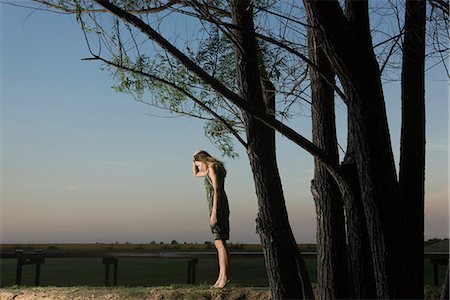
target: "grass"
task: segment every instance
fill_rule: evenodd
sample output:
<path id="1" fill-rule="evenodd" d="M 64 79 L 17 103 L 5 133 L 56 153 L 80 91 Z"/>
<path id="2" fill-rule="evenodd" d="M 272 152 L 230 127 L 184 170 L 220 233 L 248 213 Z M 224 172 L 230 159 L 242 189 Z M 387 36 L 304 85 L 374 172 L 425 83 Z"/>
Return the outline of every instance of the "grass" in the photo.
<path id="1" fill-rule="evenodd" d="M 152 286 L 169 285 L 173 283 L 185 283 L 187 275 L 187 259 L 139 258 L 120 258 L 118 265 L 118 284 L 126 286 Z M 101 258 L 64 258 L 58 259 L 46 259 L 45 264 L 41 266 L 41 285 L 54 286 L 70 286 L 75 285 L 102 286 L 104 282 L 104 267 Z M 0 245 L 0 250 L 4 252 L 14 252 L 16 248 L 26 251 L 32 251 L 40 248 L 46 252 L 76 252 L 145 252 L 172 251 L 215 251 L 212 244 L 159 244 L 155 243 L 145 244 L 98 244 L 4 244 Z M 231 258 L 230 265 L 230 275 L 234 282 L 242 286 L 268 286 L 263 257 L 246 259 L 238 258 Z M 196 282 L 208 285 L 214 284 L 217 271 L 217 263 L 215 258 L 200 259 L 196 269 Z M 0 287 L 10 286 L 15 283 L 16 259 L 1 259 L 0 264 Z M 243 251 L 247 252 L 262 251 L 260 244 L 229 244 L 230 251 Z M 33 285 L 34 279 L 34 266 L 24 266 L 22 274 L 22 284 Z M 315 245 L 307 244 L 298 246 L 303 251 L 315 251 Z M 307 264 L 315 279 L 315 260 Z"/>
<path id="2" fill-rule="evenodd" d="M 118 284 L 125 286 L 154 286 L 169 285 L 173 283 L 185 284 L 187 275 L 187 259 L 141 258 L 120 258 L 118 265 Z M 75 285 L 102 286 L 104 278 L 104 266 L 100 258 L 90 258 L 86 259 L 74 258 L 56 259 L 47 259 L 41 267 L 41 285 L 56 286 L 71 286 Z M 230 261 L 230 276 L 234 282 L 244 286 L 267 286 L 267 280 L 263 258 L 257 258 L 245 259 L 237 258 Z M 196 269 L 196 277 L 197 283 L 210 284 L 214 283 L 217 272 L 217 263 L 215 259 L 200 259 Z M 10 286 L 15 283 L 16 259 L 4 259 L 0 261 L 1 287 Z M 34 279 L 34 266 L 23 266 L 22 285 L 33 285 Z M 315 262 L 311 262 L 311 268 L 315 267 Z"/>
<path id="3" fill-rule="evenodd" d="M 149 259 L 121 258 L 118 264 L 118 284 L 125 286 L 157 286 L 175 284 L 181 284 L 186 283 L 187 259 L 175 259 L 153 258 Z M 77 258 L 53 259 L 47 259 L 41 269 L 41 285 L 48 286 L 71 286 L 75 285 L 100 286 L 104 285 L 104 266 L 100 258 L 87 258 L 83 259 Z M 267 279 L 263 258 L 235 258 L 230 261 L 230 276 L 235 284 L 241 286 L 267 286 Z M 196 282 L 207 285 L 213 283 L 217 269 L 216 259 L 206 258 L 199 260 L 196 270 Z M 16 264 L 16 259 L 1 259 L 0 264 L 0 287 L 13 286 L 15 282 Z M 34 279 L 34 265 L 23 266 L 22 285 L 33 285 Z M 312 282 L 316 282 L 316 259 L 306 259 L 306 263 Z M 427 259 L 425 265 L 425 283 L 433 286 L 433 271 L 432 266 Z M 439 266 L 439 284 L 443 282 L 446 270 L 446 266 Z"/>

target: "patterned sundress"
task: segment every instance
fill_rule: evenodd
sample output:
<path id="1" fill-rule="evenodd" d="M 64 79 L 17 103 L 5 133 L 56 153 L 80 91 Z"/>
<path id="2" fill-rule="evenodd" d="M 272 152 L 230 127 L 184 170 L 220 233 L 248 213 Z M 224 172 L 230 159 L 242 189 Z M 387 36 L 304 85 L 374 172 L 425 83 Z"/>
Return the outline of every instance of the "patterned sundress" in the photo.
<path id="1" fill-rule="evenodd" d="M 223 171 L 218 167 L 217 173 L 217 177 L 222 187 L 221 192 L 218 199 L 217 206 L 217 223 L 211 226 L 211 230 L 215 240 L 229 240 L 229 233 L 230 229 L 229 224 L 229 217 L 230 213 L 228 201 L 227 196 L 225 192 L 224 185 L 224 180 Z M 206 196 L 210 215 L 211 217 L 212 212 L 214 192 L 213 184 L 208 174 L 205 177 L 204 183 L 206 191 Z"/>

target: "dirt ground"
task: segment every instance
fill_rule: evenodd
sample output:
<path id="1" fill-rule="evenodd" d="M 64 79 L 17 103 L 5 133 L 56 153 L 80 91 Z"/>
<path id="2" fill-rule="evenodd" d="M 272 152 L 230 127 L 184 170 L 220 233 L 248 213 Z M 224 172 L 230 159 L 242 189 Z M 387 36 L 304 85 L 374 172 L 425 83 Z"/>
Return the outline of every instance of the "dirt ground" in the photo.
<path id="1" fill-rule="evenodd" d="M 219 300 L 256 299 L 267 300 L 271 299 L 270 291 L 266 288 L 241 288 L 226 288 L 222 290 L 210 289 L 207 287 L 162 287 L 152 288 L 148 287 L 128 288 L 123 287 L 113 288 L 77 287 L 28 287 L 26 288 L 18 287 L 12 288 L 0 289 L 0 300 L 29 300 L 33 299 L 58 300 L 74 299 L 78 300 L 89 299 L 114 300 L 121 299 L 131 299 L 129 300 L 140 299 L 158 300 L 167 299 L 202 299 Z"/>

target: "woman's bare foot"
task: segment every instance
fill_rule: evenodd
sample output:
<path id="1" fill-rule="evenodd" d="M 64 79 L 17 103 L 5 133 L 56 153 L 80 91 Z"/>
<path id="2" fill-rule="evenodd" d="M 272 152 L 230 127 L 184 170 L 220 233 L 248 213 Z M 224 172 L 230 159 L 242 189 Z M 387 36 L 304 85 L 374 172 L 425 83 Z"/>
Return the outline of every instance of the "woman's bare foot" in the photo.
<path id="1" fill-rule="evenodd" d="M 226 285 L 231 281 L 228 279 L 224 279 L 222 280 L 213 286 L 215 286 L 215 288 L 221 289 L 226 287 Z"/>
<path id="2" fill-rule="evenodd" d="M 221 279 L 220 280 L 220 276 L 216 281 L 215 284 L 210 287 L 210 288 L 214 289 L 212 288 L 217 288 L 217 286 L 219 283 Z"/>

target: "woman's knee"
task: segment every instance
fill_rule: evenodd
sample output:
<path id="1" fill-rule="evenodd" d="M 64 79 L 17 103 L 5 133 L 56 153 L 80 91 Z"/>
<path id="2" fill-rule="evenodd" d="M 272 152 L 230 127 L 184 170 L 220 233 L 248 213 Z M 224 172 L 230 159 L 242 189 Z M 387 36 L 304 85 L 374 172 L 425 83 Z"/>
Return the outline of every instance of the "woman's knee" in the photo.
<path id="1" fill-rule="evenodd" d="M 225 244 L 224 243 L 222 240 L 215 240 L 214 242 L 215 246 L 218 250 L 224 248 L 225 248 Z"/>

